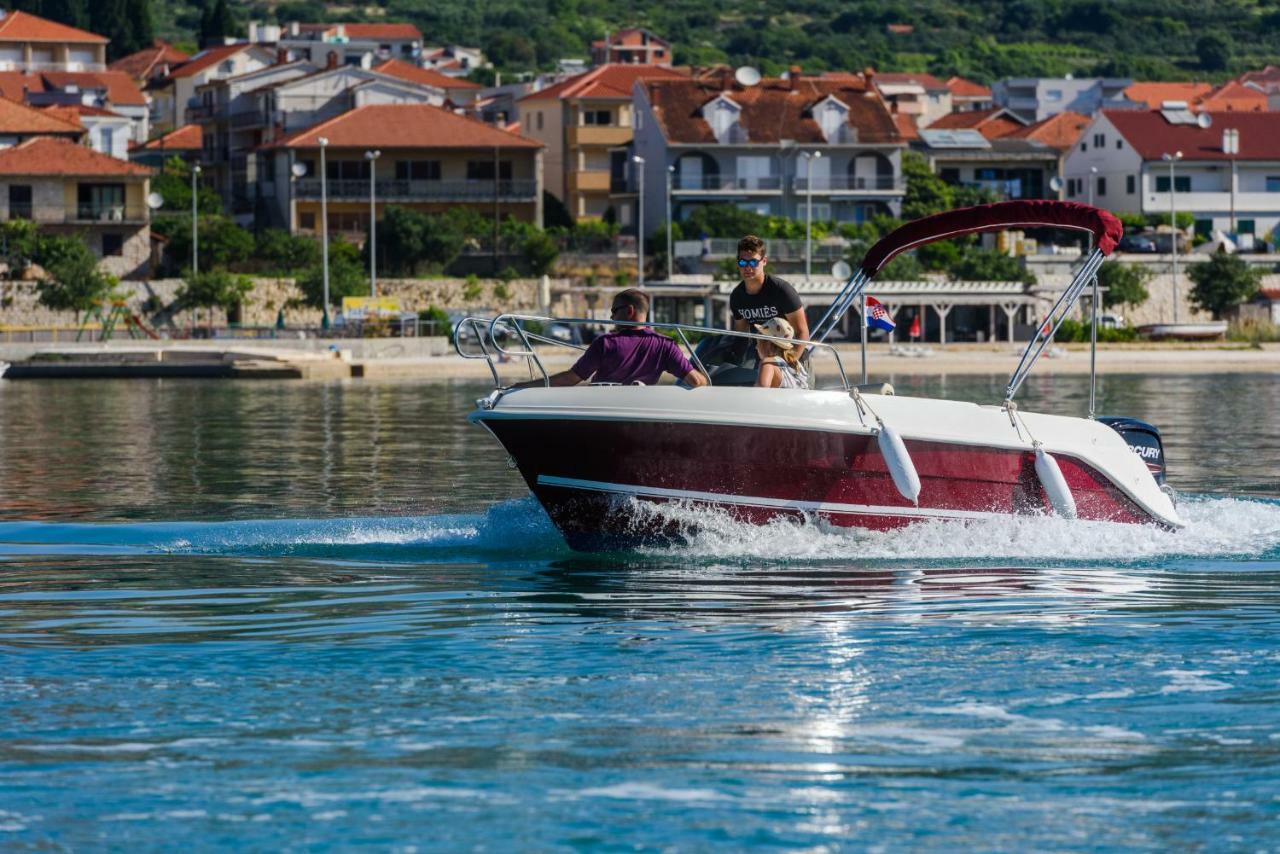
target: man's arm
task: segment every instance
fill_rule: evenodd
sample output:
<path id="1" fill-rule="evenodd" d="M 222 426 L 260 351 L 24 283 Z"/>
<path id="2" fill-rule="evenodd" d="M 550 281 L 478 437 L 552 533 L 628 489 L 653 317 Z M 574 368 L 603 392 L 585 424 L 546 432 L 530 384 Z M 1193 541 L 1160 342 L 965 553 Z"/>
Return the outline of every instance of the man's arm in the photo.
<path id="1" fill-rule="evenodd" d="M 574 386 L 581 383 L 583 379 L 571 370 L 566 370 L 561 372 L 554 374 L 549 377 L 549 386 L 556 387 Z M 526 388 L 537 387 L 542 387 L 548 384 L 541 380 L 531 380 L 511 386 L 507 391 Z"/>
<path id="2" fill-rule="evenodd" d="M 691 388 L 699 388 L 709 385 L 708 379 L 703 375 L 701 371 L 694 369 L 689 372 L 683 377 L 683 381 Z"/>
<path id="3" fill-rule="evenodd" d="M 748 323 L 744 320 L 735 317 L 732 322 L 732 328 L 734 331 L 745 332 L 751 331 Z"/>

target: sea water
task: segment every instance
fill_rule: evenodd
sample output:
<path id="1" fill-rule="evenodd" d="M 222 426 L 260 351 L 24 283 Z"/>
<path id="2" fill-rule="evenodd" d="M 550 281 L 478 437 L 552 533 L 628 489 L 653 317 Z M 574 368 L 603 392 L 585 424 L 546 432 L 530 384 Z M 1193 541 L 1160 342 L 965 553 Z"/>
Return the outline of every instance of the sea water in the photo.
<path id="1" fill-rule="evenodd" d="M 488 435 L 463 419 L 484 386 L 464 384 L 278 384 L 266 382 L 0 382 L 0 848 L 217 848 L 561 849 L 852 848 L 1063 849 L 1274 848 L 1280 825 L 1280 376 L 1105 377 L 1099 411 L 1145 418 L 1163 428 L 1183 531 L 1029 517 L 978 523 L 926 523 L 888 534 L 833 530 L 811 521 L 752 527 L 691 507 L 669 509 L 698 530 L 685 546 L 603 556 L 570 553 Z M 1087 379 L 1035 377 L 1024 391 L 1023 408 L 1078 415 L 1087 399 Z M 998 401 L 1001 378 L 900 378 L 898 392 Z"/>

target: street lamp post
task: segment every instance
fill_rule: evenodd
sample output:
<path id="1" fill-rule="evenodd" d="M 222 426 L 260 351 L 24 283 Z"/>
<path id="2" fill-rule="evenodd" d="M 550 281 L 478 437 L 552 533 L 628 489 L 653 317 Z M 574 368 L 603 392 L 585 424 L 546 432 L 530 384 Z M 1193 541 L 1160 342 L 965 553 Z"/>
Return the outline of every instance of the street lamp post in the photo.
<path id="1" fill-rule="evenodd" d="M 328 310 L 329 306 L 329 268 L 327 202 L 327 178 L 326 151 L 329 141 L 327 137 L 318 137 L 317 140 L 320 150 L 321 213 L 322 239 L 322 272 L 323 294 L 321 328 L 325 330 L 329 329 L 330 323 Z"/>
<path id="2" fill-rule="evenodd" d="M 380 150 L 365 151 L 365 156 L 369 163 L 370 183 L 370 219 L 369 242 L 370 266 L 370 297 L 376 297 L 377 293 L 376 262 L 376 215 L 375 192 L 376 162 L 381 154 Z"/>
<path id="3" fill-rule="evenodd" d="M 638 249 L 637 253 L 638 261 L 638 287 L 643 288 L 644 284 L 644 168 L 645 159 L 638 155 L 633 155 L 632 162 L 636 165 L 638 180 L 638 214 L 637 229 Z"/>
<path id="4" fill-rule="evenodd" d="M 675 165 L 668 165 L 666 176 L 666 198 L 667 242 L 667 282 L 671 282 L 673 278 L 673 248 L 672 231 L 673 227 L 672 218 L 672 188 Z"/>
<path id="5" fill-rule="evenodd" d="M 1172 154 L 1164 153 L 1161 158 L 1169 164 L 1171 223 L 1172 275 L 1173 305 L 1173 322 L 1178 323 L 1178 248 L 1177 244 L 1178 230 L 1176 224 L 1175 163 L 1184 156 L 1180 150 Z"/>
<path id="6" fill-rule="evenodd" d="M 198 222 L 197 201 L 198 193 L 197 180 L 202 170 L 200 165 L 194 164 L 191 171 L 192 189 L 192 274 L 194 278 L 198 273 Z"/>
<path id="7" fill-rule="evenodd" d="M 819 150 L 815 152 L 802 152 L 801 156 L 806 159 L 806 242 L 805 265 L 805 282 L 811 281 L 811 243 L 812 221 L 812 163 L 823 155 Z"/>

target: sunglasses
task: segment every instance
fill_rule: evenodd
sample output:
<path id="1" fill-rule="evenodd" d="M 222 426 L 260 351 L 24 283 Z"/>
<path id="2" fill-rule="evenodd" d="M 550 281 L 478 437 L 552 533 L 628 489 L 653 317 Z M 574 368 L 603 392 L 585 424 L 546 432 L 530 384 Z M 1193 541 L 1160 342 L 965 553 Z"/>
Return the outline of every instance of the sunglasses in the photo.
<path id="1" fill-rule="evenodd" d="M 764 259 L 738 259 L 737 263 L 740 268 L 744 268 L 749 267 L 753 269 L 757 268 Z"/>

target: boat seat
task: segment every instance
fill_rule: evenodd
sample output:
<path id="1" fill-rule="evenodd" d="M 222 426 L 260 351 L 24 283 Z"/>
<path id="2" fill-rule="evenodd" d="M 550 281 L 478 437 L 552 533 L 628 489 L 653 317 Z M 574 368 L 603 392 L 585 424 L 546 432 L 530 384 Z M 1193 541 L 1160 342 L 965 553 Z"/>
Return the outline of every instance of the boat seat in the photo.
<path id="1" fill-rule="evenodd" d="M 895 394 L 893 386 L 887 383 L 875 383 L 859 384 L 855 386 L 858 392 L 862 394 L 873 394 L 878 395 L 891 396 Z"/>

